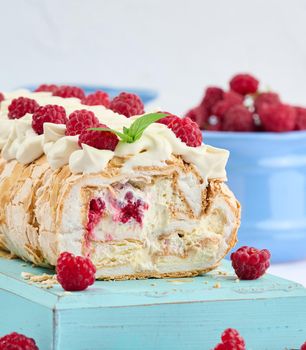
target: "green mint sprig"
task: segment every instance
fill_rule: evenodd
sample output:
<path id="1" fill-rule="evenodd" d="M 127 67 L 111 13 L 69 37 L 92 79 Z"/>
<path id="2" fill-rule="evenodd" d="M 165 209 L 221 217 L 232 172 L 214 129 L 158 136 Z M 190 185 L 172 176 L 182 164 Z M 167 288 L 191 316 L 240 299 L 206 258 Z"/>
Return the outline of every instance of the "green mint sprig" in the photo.
<path id="1" fill-rule="evenodd" d="M 116 130 L 109 128 L 91 128 L 87 130 L 106 131 L 111 132 L 115 134 L 119 137 L 120 141 L 126 143 L 133 143 L 141 138 L 142 135 L 144 131 L 148 126 L 157 121 L 169 115 L 165 113 L 150 113 L 142 116 L 138 118 L 131 124 L 129 128 L 125 127 L 123 127 L 123 132 L 120 132 Z"/>

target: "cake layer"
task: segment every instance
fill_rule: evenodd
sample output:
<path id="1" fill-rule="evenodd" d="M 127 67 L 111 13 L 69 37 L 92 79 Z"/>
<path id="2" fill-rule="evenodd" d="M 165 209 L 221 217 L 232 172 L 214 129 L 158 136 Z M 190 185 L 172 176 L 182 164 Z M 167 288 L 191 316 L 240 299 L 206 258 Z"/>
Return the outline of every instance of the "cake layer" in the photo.
<path id="1" fill-rule="evenodd" d="M 174 276 L 188 276 L 206 272 L 214 268 L 236 242 L 236 236 L 240 218 L 240 209 L 238 203 L 225 184 L 217 180 L 210 180 L 208 186 L 203 184 L 203 180 L 194 167 L 186 163 L 179 157 L 173 157 L 166 167 L 141 167 L 129 176 L 123 176 L 120 170 L 127 160 L 122 158 L 114 158 L 103 173 L 87 175 L 73 175 L 67 166 L 53 171 L 43 157 L 27 166 L 14 161 L 4 162 L 0 180 L 0 216 L 2 243 L 6 249 L 20 257 L 40 265 L 55 265 L 60 252 L 69 251 L 79 255 L 90 256 L 97 268 L 97 278 L 116 279 Z"/>

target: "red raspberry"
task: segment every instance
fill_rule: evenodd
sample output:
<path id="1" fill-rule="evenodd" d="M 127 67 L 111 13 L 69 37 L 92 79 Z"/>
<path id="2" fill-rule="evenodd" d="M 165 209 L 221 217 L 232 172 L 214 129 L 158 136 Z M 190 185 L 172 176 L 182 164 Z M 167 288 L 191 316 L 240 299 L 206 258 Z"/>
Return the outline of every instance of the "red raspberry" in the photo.
<path id="1" fill-rule="evenodd" d="M 42 106 L 38 108 L 32 117 L 32 127 L 34 131 L 38 134 L 43 134 L 44 130 L 43 125 L 45 122 L 57 124 L 66 124 L 67 119 L 66 118 L 66 114 L 65 110 L 62 106 L 54 105 L 45 105 L 47 106 Z"/>
<path id="2" fill-rule="evenodd" d="M 301 347 L 301 349 L 299 350 L 306 350 L 306 341 Z"/>
<path id="3" fill-rule="evenodd" d="M 255 98 L 254 105 L 256 112 L 260 112 L 261 109 L 268 105 L 268 106 L 272 105 L 276 105 L 281 103 L 279 95 L 275 93 L 269 92 L 265 93 L 262 93 L 260 94 Z"/>
<path id="4" fill-rule="evenodd" d="M 81 99 L 81 100 L 85 98 L 85 94 L 84 92 L 81 88 L 73 86 L 68 86 L 64 85 L 59 87 L 53 91 L 53 95 L 56 96 L 58 96 L 64 98 L 72 98 L 72 97 Z"/>
<path id="5" fill-rule="evenodd" d="M 295 107 L 296 113 L 297 114 L 296 121 L 296 130 L 306 130 L 306 108 L 299 107 Z"/>
<path id="6" fill-rule="evenodd" d="M 5 98 L 4 96 L 3 93 L 0 92 L 0 104 Z"/>
<path id="7" fill-rule="evenodd" d="M 8 107 L 8 118 L 13 119 L 18 119 L 22 117 L 26 114 L 29 113 L 33 113 L 39 108 L 39 104 L 34 100 L 29 98 L 21 97 L 12 100 L 11 104 Z"/>
<path id="8" fill-rule="evenodd" d="M 222 131 L 223 127 L 223 122 L 222 118 L 214 115 L 210 115 L 206 120 L 205 125 L 203 129 L 209 131 Z"/>
<path id="9" fill-rule="evenodd" d="M 221 88 L 217 87 L 208 87 L 206 90 L 204 97 L 200 105 L 202 108 L 206 109 L 208 114 L 210 114 L 212 108 L 217 102 L 222 100 L 224 96 L 224 92 Z"/>
<path id="10" fill-rule="evenodd" d="M 237 330 L 231 328 L 227 328 L 222 334 L 221 337 L 222 343 L 220 343 L 213 349 L 216 350 L 245 350 L 245 342 L 243 338 L 242 338 Z"/>
<path id="11" fill-rule="evenodd" d="M 276 105 L 266 106 L 264 107 L 259 114 L 264 130 L 268 131 L 277 132 L 282 132 L 295 130 L 294 129 L 296 125 L 297 113 L 294 107 L 287 105 L 281 104 Z"/>
<path id="12" fill-rule="evenodd" d="M 243 246 L 235 252 L 231 254 L 232 265 L 239 279 L 244 280 L 252 280 L 257 279 L 263 275 L 264 275 L 266 271 L 270 265 L 270 252 L 266 249 L 260 250 L 256 248 L 245 246 Z"/>
<path id="13" fill-rule="evenodd" d="M 198 106 L 188 111 L 184 116 L 189 118 L 198 124 L 201 130 L 207 129 L 208 131 L 209 127 L 213 128 L 210 130 L 213 130 L 215 126 L 215 124 L 210 124 L 208 120 L 209 120 L 210 117 L 209 117 L 207 109 L 202 106 Z"/>
<path id="14" fill-rule="evenodd" d="M 90 94 L 84 98 L 81 102 L 83 103 L 81 104 L 93 106 L 94 105 L 102 105 L 108 108 L 110 105 L 109 95 L 105 92 L 101 91 L 97 91 L 94 93 Z"/>
<path id="15" fill-rule="evenodd" d="M 238 74 L 233 77 L 230 81 L 230 89 L 242 95 L 251 94 L 256 92 L 258 88 L 259 82 L 256 78 L 248 74 Z"/>
<path id="16" fill-rule="evenodd" d="M 58 88 L 58 86 L 53 84 L 42 84 L 40 85 L 33 91 L 38 92 L 52 92 L 52 93 L 56 91 Z"/>
<path id="17" fill-rule="evenodd" d="M 191 118 L 186 117 L 182 119 L 174 115 L 169 116 L 164 118 L 157 122 L 164 124 L 173 131 L 176 137 L 180 138 L 182 142 L 186 143 L 189 147 L 197 147 L 201 145 L 202 141 L 202 135 L 201 131 L 196 123 L 190 119 Z"/>
<path id="18" fill-rule="evenodd" d="M 139 115 L 144 113 L 144 106 L 140 98 L 135 94 L 123 92 L 116 97 L 111 101 L 110 105 L 110 109 L 117 113 L 121 114 L 127 117 L 130 117 L 135 115 Z"/>
<path id="19" fill-rule="evenodd" d="M 99 126 L 99 121 L 92 111 L 89 111 L 84 109 L 82 110 L 77 110 L 71 113 L 68 120 L 66 124 L 66 133 L 64 133 L 68 136 L 73 136 L 79 134 L 85 129 L 86 129 Z"/>
<path id="20" fill-rule="evenodd" d="M 84 129 L 79 136 L 79 144 L 82 148 L 82 144 L 86 144 L 92 147 L 102 150 L 109 150 L 114 151 L 119 141 L 118 137 L 113 133 L 112 132 L 91 130 Z M 103 128 L 107 128 L 107 126 L 103 124 L 101 124 L 97 126 Z"/>
<path id="21" fill-rule="evenodd" d="M 254 131 L 255 127 L 253 118 L 252 114 L 245 106 L 241 105 L 235 105 L 230 108 L 226 113 L 223 120 L 223 130 L 226 131 L 238 131 L 243 132 Z"/>
<path id="22" fill-rule="evenodd" d="M 0 350 L 39 350 L 34 340 L 16 332 L 11 333 L 0 338 Z"/>
<path id="23" fill-rule="evenodd" d="M 58 281 L 61 285 L 66 291 L 81 291 L 86 289 L 86 288 L 94 283 L 95 279 L 96 268 L 89 258 L 87 258 L 80 256 L 76 256 L 68 252 L 64 252 L 60 254 L 58 259 L 56 268 L 57 276 Z"/>
<path id="24" fill-rule="evenodd" d="M 245 350 L 245 344 L 244 340 L 241 336 L 236 329 L 230 328 L 228 328 L 222 333 L 221 337 L 222 343 L 218 344 L 214 349 L 215 350 Z"/>
<path id="25" fill-rule="evenodd" d="M 229 91 L 225 93 L 224 94 L 224 100 L 233 105 L 242 104 L 243 104 L 244 98 L 242 95 L 233 91 Z"/>

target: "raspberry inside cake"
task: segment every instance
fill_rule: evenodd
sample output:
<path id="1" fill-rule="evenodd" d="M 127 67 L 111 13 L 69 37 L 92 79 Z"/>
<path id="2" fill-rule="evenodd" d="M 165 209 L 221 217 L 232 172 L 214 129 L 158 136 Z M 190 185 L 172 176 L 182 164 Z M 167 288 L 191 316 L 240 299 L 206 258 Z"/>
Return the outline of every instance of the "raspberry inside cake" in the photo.
<path id="1" fill-rule="evenodd" d="M 129 127 L 139 116 L 128 118 L 101 106 L 84 106 L 79 99 L 55 96 L 47 92 L 32 93 L 24 91 L 6 95 L 1 105 L 0 121 L 10 129 L 0 133 L 0 144 L 2 148 L 0 183 L 0 243 L 3 248 L 24 259 L 43 266 L 55 265 L 60 252 L 67 251 L 79 255 L 89 256 L 97 268 L 97 279 L 122 279 L 195 275 L 212 270 L 235 244 L 240 218 L 240 205 L 224 182 L 226 178 L 225 167 L 229 152 L 198 143 L 198 135 L 191 121 L 172 118 L 160 123 L 154 123 L 147 127 L 140 139 L 132 143 L 114 142 L 113 136 L 107 135 L 99 146 L 90 140 L 90 145 L 78 141 L 90 138 L 91 134 L 86 130 L 86 137 L 66 133 L 66 125 L 48 119 L 43 125 L 44 133 L 38 134 L 31 126 L 36 117 L 33 110 L 14 120 L 9 117 L 9 107 L 13 99 L 20 96 L 35 100 L 40 107 L 39 114 L 44 115 L 41 106 L 52 105 L 61 106 L 65 109 L 68 122 L 70 113 L 85 109 L 93 113 L 100 123 L 118 131 Z"/>

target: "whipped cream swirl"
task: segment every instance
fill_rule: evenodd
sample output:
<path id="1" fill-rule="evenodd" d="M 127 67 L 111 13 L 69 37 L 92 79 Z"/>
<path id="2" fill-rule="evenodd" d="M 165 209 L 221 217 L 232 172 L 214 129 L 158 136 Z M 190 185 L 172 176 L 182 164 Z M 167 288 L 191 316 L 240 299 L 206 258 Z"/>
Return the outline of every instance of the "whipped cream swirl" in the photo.
<path id="1" fill-rule="evenodd" d="M 230 153 L 225 150 L 209 146 L 204 144 L 198 147 L 190 147 L 177 138 L 173 132 L 163 124 L 155 123 L 150 125 L 144 132 L 141 138 L 135 142 L 130 144 L 119 142 L 114 152 L 106 150 L 100 150 L 84 144 L 80 147 L 78 143 L 78 136 L 65 136 L 66 125 L 45 123 L 43 136 L 36 134 L 31 125 L 32 121 L 32 116 L 28 114 L 22 118 L 13 120 L 7 118 L 8 106 L 13 98 L 24 96 L 35 99 L 40 105 L 53 104 L 61 105 L 65 108 L 67 115 L 76 110 L 85 109 L 93 111 L 101 123 L 122 132 L 123 126 L 127 127 L 138 117 L 127 118 L 101 106 L 83 106 L 78 99 L 74 98 L 65 99 L 53 96 L 49 93 L 31 93 L 27 91 L 17 92 L 19 93 L 5 94 L 6 100 L 0 104 L 0 149 L 2 149 L 2 157 L 7 160 L 15 159 L 23 164 L 28 164 L 45 154 L 52 169 L 57 169 L 67 165 L 73 173 L 98 173 L 103 171 L 114 156 L 124 157 L 126 160 L 121 170 L 122 174 L 132 173 L 136 167 L 153 166 L 166 166 L 166 160 L 170 160 L 173 154 L 181 156 L 184 161 L 193 165 L 205 181 L 210 178 L 226 179 L 225 167 Z"/>

